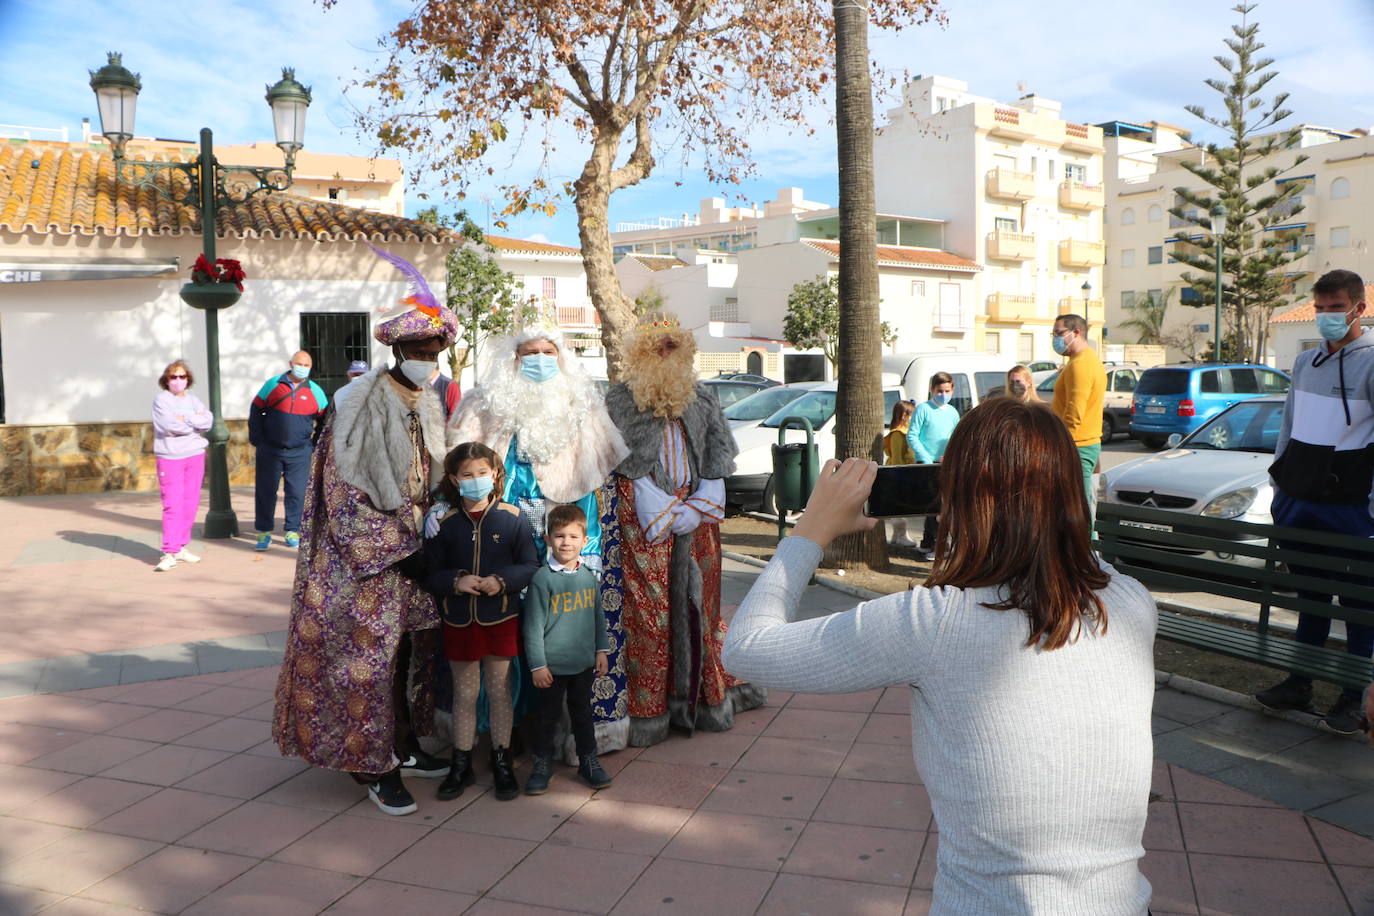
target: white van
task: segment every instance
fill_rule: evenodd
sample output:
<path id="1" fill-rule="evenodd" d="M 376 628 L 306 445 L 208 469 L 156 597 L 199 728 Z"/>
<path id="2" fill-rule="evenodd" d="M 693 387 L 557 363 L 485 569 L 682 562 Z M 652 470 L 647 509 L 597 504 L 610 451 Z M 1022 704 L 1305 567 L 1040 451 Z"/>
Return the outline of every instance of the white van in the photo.
<path id="1" fill-rule="evenodd" d="M 946 372 L 952 377 L 954 388 L 951 402 L 959 411 L 962 416 L 988 396 L 989 392 L 1002 393 L 1006 372 L 1018 364 L 1014 359 L 996 354 L 945 351 L 941 352 L 909 353 L 882 356 L 882 369 L 885 375 L 890 373 L 900 378 L 900 384 L 908 399 L 918 403 L 928 399 L 930 378 L 937 372 Z"/>

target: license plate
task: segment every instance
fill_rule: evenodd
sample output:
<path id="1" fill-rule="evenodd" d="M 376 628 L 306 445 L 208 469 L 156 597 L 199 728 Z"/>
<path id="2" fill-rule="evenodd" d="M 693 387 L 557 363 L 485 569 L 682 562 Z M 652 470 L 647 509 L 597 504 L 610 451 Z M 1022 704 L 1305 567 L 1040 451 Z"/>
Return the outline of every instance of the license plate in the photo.
<path id="1" fill-rule="evenodd" d="M 1161 414 L 1165 413 L 1166 409 L 1164 406 L 1145 406 L 1145 413 L 1156 414 Z"/>
<path id="2" fill-rule="evenodd" d="M 1172 532 L 1173 530 L 1171 526 L 1143 522 L 1122 520 L 1122 526 L 1165 532 Z"/>

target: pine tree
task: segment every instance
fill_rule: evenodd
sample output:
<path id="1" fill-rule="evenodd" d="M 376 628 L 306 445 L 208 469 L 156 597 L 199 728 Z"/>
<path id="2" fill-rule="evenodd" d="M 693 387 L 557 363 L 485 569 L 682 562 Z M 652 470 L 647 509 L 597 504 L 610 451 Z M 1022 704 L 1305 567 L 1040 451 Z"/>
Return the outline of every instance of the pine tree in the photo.
<path id="1" fill-rule="evenodd" d="M 1175 219 L 1192 228 L 1175 233 L 1173 257 L 1194 270 L 1181 273 L 1181 279 L 1199 293 L 1198 307 L 1211 307 L 1215 301 L 1216 241 L 1210 229 L 1210 212 L 1219 200 L 1228 213 L 1222 237 L 1223 325 L 1229 346 L 1222 348 L 1249 360 L 1264 361 L 1269 320 L 1275 308 L 1285 304 L 1288 281 L 1281 268 L 1304 255 L 1297 245 L 1302 230 L 1270 231 L 1301 213 L 1300 182 L 1274 182 L 1307 159 L 1298 153 L 1286 167 L 1275 160 L 1299 144 L 1301 132 L 1297 127 L 1265 134 L 1293 113 L 1284 107 L 1289 94 L 1279 93 L 1266 103 L 1259 94 L 1276 75 L 1273 59 L 1259 56 L 1265 46 L 1256 39 L 1260 27 L 1247 18 L 1258 4 L 1242 2 L 1232 9 L 1242 16 L 1225 43 L 1234 57 L 1214 57 L 1227 76 L 1204 81 L 1220 95 L 1227 114 L 1210 117 L 1200 105 L 1184 106 L 1189 113 L 1224 132 L 1225 143 L 1202 143 L 1200 161 L 1182 161 L 1180 165 L 1212 189 L 1209 193 L 1181 187 L 1174 190 L 1181 203 L 1168 210 Z"/>

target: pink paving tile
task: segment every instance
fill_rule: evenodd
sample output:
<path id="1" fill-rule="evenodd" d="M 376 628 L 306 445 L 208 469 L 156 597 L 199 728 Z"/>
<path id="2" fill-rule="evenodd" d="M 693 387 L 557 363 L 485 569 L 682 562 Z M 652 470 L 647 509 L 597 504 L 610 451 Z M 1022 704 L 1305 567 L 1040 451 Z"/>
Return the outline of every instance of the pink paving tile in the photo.
<path id="1" fill-rule="evenodd" d="M 454 816 L 480 798 L 490 794 L 490 787 L 477 785 L 468 788 L 456 799 L 441 801 L 434 796 L 440 780 L 407 778 L 404 782 L 418 805 L 418 812 L 405 817 L 407 820 L 433 827 L 444 825 Z M 394 816 L 385 814 L 368 797 L 362 797 L 357 803 L 343 812 L 347 815 L 372 819 L 390 820 Z"/>
<path id="2" fill-rule="evenodd" d="M 30 916 L 62 899 L 62 895 L 8 884 L 0 883 L 0 912 L 14 916 Z"/>
<path id="3" fill-rule="evenodd" d="M 693 814 L 689 809 L 621 802 L 603 795 L 588 801 L 557 829 L 547 842 L 552 845 L 565 845 L 608 852 L 657 855 Z"/>
<path id="4" fill-rule="evenodd" d="M 150 841 L 82 831 L 60 839 L 8 864 L 5 873 L 6 883 L 64 894 L 76 893 L 125 868 L 161 848 L 162 844 Z"/>
<path id="5" fill-rule="evenodd" d="M 894 782 L 919 783 L 920 779 L 916 771 L 910 747 L 862 742 L 856 742 L 848 752 L 837 774 L 841 778 Z"/>
<path id="6" fill-rule="evenodd" d="M 756 736 L 726 732 L 698 732 L 689 738 L 678 734 L 672 734 L 665 740 L 653 746 L 643 749 L 637 759 L 652 762 L 728 768 L 734 765 L 754 741 Z"/>
<path id="7" fill-rule="evenodd" d="M 1330 870 L 1324 864 L 1274 860 L 1259 861 L 1248 858 L 1190 853 L 1189 858 L 1200 911 L 1205 916 L 1230 916 L 1237 913 L 1246 916 L 1291 916 L 1295 914 L 1332 914 L 1349 912 Z"/>
<path id="8" fill-rule="evenodd" d="M 1335 865 L 1348 865 L 1365 866 L 1374 865 L 1374 841 L 1339 827 L 1308 817 L 1307 821 L 1328 861 Z"/>
<path id="9" fill-rule="evenodd" d="M 1197 914 L 1197 909 L 1187 857 L 1183 852 L 1149 851 L 1139 862 L 1140 870 L 1152 885 L 1151 911 L 1156 914 Z"/>
<path id="10" fill-rule="evenodd" d="M 275 700 L 269 700 L 243 711 L 239 715 L 244 718 L 254 719 L 262 721 L 269 722 L 273 719 L 275 711 Z"/>
<path id="11" fill-rule="evenodd" d="M 1183 836 L 1188 851 L 1303 861 L 1321 861 L 1321 854 L 1301 814 L 1283 809 L 1214 805 L 1179 802 L 1178 806 Z"/>
<path id="12" fill-rule="evenodd" d="M 175 847 L 165 847 L 127 869 L 83 891 L 81 897 L 159 912 L 177 913 L 207 894 L 219 888 L 257 864 L 256 859 Z"/>
<path id="13" fill-rule="evenodd" d="M 444 828 L 539 842 L 544 840 L 588 800 L 582 793 L 560 793 L 551 791 L 544 795 L 531 797 L 522 795 L 512 800 L 502 801 L 495 798 L 494 794 L 485 793 L 442 823 Z M 433 802 L 434 806 L 444 806 L 443 802 Z"/>
<path id="14" fill-rule="evenodd" d="M 156 745 L 148 752 L 104 770 L 102 774 L 108 777 L 160 786 L 174 785 L 230 757 L 229 752 L 168 744 Z"/>
<path id="15" fill-rule="evenodd" d="M 72 827 L 84 828 L 147 797 L 157 791 L 154 787 L 99 777 L 88 777 L 17 808 L 9 813 L 15 817 Z"/>
<path id="16" fill-rule="evenodd" d="M 938 866 L 938 834 L 933 831 L 927 834 L 923 844 L 917 869 L 912 881 L 913 888 L 928 890 L 932 889 Z"/>
<path id="17" fill-rule="evenodd" d="M 827 741 L 832 742 L 852 742 L 863 728 L 867 717 L 863 712 L 840 712 L 812 709 L 795 709 L 789 706 L 783 709 L 764 730 L 763 735 L 768 737 Z"/>
<path id="18" fill-rule="evenodd" d="M 366 790 L 357 784 L 346 774 L 315 767 L 309 767 L 262 795 L 259 800 L 335 812 L 344 811 L 366 797 Z"/>
<path id="19" fill-rule="evenodd" d="M 841 694 L 795 694 L 787 704 L 787 709 L 809 709 L 833 711 L 867 713 L 872 712 L 884 693 L 883 688 L 855 693 Z"/>
<path id="20" fill-rule="evenodd" d="M 329 916 L 375 916 L 384 912 L 388 916 L 435 916 L 462 912 L 477 901 L 478 897 L 453 892 L 371 879 L 361 884 L 324 912 Z"/>
<path id="21" fill-rule="evenodd" d="M 757 708 L 736 714 L 731 732 L 737 734 L 758 735 L 771 723 L 781 709 L 776 706 L 770 705 Z"/>
<path id="22" fill-rule="evenodd" d="M 213 684 L 195 681 L 191 679 L 179 678 L 144 683 L 125 688 L 125 692 L 118 698 L 120 702 L 156 707 L 170 707 L 206 693 L 215 688 Z"/>
<path id="23" fill-rule="evenodd" d="M 303 808 L 249 801 L 178 840 L 178 845 L 261 858 L 267 857 L 318 827 L 333 815 L 327 812 Z"/>
<path id="24" fill-rule="evenodd" d="M 1237 789 L 1220 782 L 1191 772 L 1177 766 L 1170 766 L 1175 796 L 1180 801 L 1233 805 L 1268 807 L 1276 808 L 1281 806 Z"/>
<path id="25" fill-rule="evenodd" d="M 1356 914 L 1374 913 L 1374 868 L 1362 868 L 1347 866 L 1335 866 L 1333 870 L 1350 903 L 1353 910 Z"/>
<path id="26" fill-rule="evenodd" d="M 275 854 L 273 858 L 278 861 L 359 876 L 368 876 L 426 835 L 431 828 L 421 823 L 414 823 L 398 818 L 382 821 L 339 815 Z"/>
<path id="27" fill-rule="evenodd" d="M 540 906 L 575 909 L 587 912 L 604 913 L 609 911 L 651 861 L 648 857 L 626 854 L 607 857 L 603 852 L 572 847 L 554 847 L 545 845 L 535 850 L 517 866 L 488 893 L 489 897 Z"/>
<path id="28" fill-rule="evenodd" d="M 191 791 L 204 792 L 237 798 L 255 798 L 307 769 L 309 765 L 297 759 L 238 754 L 230 756 L 180 782 L 177 787 Z M 359 797 L 355 791 L 351 797 Z"/>
<path id="29" fill-rule="evenodd" d="M 635 759 L 616 776 L 614 785 L 603 792 L 616 800 L 677 807 L 697 808 L 725 774 L 725 769 L 657 763 Z"/>
<path id="30" fill-rule="evenodd" d="M 358 884 L 357 878 L 269 861 L 260 864 L 202 899 L 184 912 L 188 916 L 243 916 L 250 913 L 256 916 L 312 916 L 341 898 Z"/>
<path id="31" fill-rule="evenodd" d="M 553 908 L 523 904 L 504 900 L 484 898 L 464 913 L 464 916 L 580 916 L 580 911 Z"/>
<path id="32" fill-rule="evenodd" d="M 1146 850 L 1184 851 L 1177 809 L 1174 803 L 1166 800 L 1158 800 L 1150 803 L 1142 843 Z"/>
<path id="33" fill-rule="evenodd" d="M 73 727 L 77 724 L 90 724 L 86 711 L 104 704 L 100 701 L 61 694 L 41 694 L 12 698 L 0 701 L 0 721 L 40 725 L 57 728 Z M 99 729 L 78 728 L 85 731 L 99 731 Z"/>
<path id="34" fill-rule="evenodd" d="M 177 708 L 220 715 L 232 716 L 272 699 L 272 692 L 265 690 L 251 689 L 232 686 L 219 686 L 176 704 Z"/>
<path id="35" fill-rule="evenodd" d="M 736 769 L 726 775 L 702 805 L 702 809 L 764 816 L 809 818 L 829 787 L 830 779 L 826 777 L 755 773 Z"/>
<path id="36" fill-rule="evenodd" d="M 679 859 L 708 864 L 736 866 L 773 871 L 779 868 L 807 824 L 802 820 L 736 814 L 713 811 L 698 811 L 677 833 L 660 854 L 662 858 Z"/>
<path id="37" fill-rule="evenodd" d="M 279 674 L 279 665 L 264 667 L 242 671 L 225 673 L 231 679 L 227 682 L 239 687 L 246 688 L 261 689 L 271 691 L 275 690 Z"/>
<path id="38" fill-rule="evenodd" d="M 176 743 L 188 746 L 217 749 L 234 752 L 243 751 L 270 737 L 270 730 L 266 722 L 254 719 L 232 717 L 219 720 L 208 726 L 177 739 Z"/>
<path id="39" fill-rule="evenodd" d="M 923 785 L 902 784 L 837 778 L 833 781 L 825 796 L 812 816 L 812 820 L 857 825 L 924 831 L 933 827 L 930 800 Z"/>
<path id="40" fill-rule="evenodd" d="M 933 893 L 928 890 L 913 888 L 909 893 L 906 907 L 904 911 L 904 916 L 928 916 L 933 905 Z"/>
<path id="41" fill-rule="evenodd" d="M 1161 798 L 1171 800 L 1175 798 L 1169 766 L 1164 760 L 1157 760 L 1153 761 L 1151 792 Z"/>
<path id="42" fill-rule="evenodd" d="M 88 736 L 73 744 L 29 761 L 28 765 L 90 775 L 96 774 L 159 747 L 155 743 L 103 735 Z"/>
<path id="43" fill-rule="evenodd" d="M 108 701 L 118 700 L 134 685 L 124 684 L 77 690 L 65 692 L 61 695 L 75 698 Z"/>
<path id="44" fill-rule="evenodd" d="M 912 743 L 911 721 L 909 716 L 875 713 L 869 717 L 857 740 L 865 742 L 898 745 L 910 750 Z"/>
<path id="45" fill-rule="evenodd" d="M 509 873 L 538 846 L 532 842 L 445 830 L 435 830 L 378 870 L 374 877 L 378 879 L 428 887 L 440 890 L 481 895 Z"/>
<path id="46" fill-rule="evenodd" d="M 69 897 L 42 911 L 45 916 L 137 916 L 137 914 L 147 914 L 147 910 L 131 908 L 107 902 L 88 899 L 80 897 Z"/>
<path id="47" fill-rule="evenodd" d="M 835 775 L 851 746 L 849 741 L 824 741 L 760 736 L 736 765 L 738 769 L 754 772 L 830 777 Z"/>
<path id="48" fill-rule="evenodd" d="M 110 729 L 104 733 L 111 735 L 158 742 L 169 742 L 218 721 L 217 717 L 209 714 L 173 709 L 156 709 L 147 714 Z"/>
<path id="49" fill-rule="evenodd" d="M 251 754 L 257 756 L 263 756 L 275 758 L 282 757 L 281 752 L 274 740 L 269 738 L 247 749 L 245 753 Z"/>
<path id="50" fill-rule="evenodd" d="M 163 789 L 93 824 L 92 830 L 165 842 L 171 842 L 223 815 L 238 805 L 238 800 L 173 789 Z"/>
<path id="51" fill-rule="evenodd" d="M 758 916 L 796 916 L 803 913 L 849 913 L 867 916 L 901 916 L 907 897 L 906 889 L 891 886 L 842 881 L 821 877 L 783 873 L 779 874 L 757 912 Z"/>
<path id="52" fill-rule="evenodd" d="M 21 857 L 68 836 L 76 832 L 74 828 L 59 825 L 5 817 L 0 817 L 0 864 Z"/>
<path id="53" fill-rule="evenodd" d="M 667 911 L 749 916 L 755 912 L 768 890 L 774 877 L 771 873 L 755 870 L 664 859 L 660 858 L 644 871 L 612 911 L 612 916 L 656 916 Z"/>
<path id="54" fill-rule="evenodd" d="M 29 763 L 57 751 L 86 740 L 89 736 L 82 732 L 53 729 L 16 723 L 0 723 L 0 764 L 13 765 Z"/>
<path id="55" fill-rule="evenodd" d="M 781 869 L 785 872 L 880 884 L 910 886 L 926 836 L 924 832 L 813 822 L 808 825 Z"/>
<path id="56" fill-rule="evenodd" d="M 57 771 L 9 765 L 0 765 L 0 813 L 5 812 L 55 791 L 82 778 L 79 774 L 66 773 Z"/>
<path id="57" fill-rule="evenodd" d="M 882 696 L 872 711 L 878 713 L 910 715 L 912 690 L 907 684 L 885 688 Z"/>

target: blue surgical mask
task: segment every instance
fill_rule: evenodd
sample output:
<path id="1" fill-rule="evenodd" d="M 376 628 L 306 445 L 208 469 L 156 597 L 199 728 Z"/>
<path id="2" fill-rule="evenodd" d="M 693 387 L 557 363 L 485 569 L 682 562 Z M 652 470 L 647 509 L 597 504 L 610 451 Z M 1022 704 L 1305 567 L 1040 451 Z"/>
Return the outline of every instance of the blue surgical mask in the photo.
<path id="1" fill-rule="evenodd" d="M 1316 318 L 1316 325 L 1319 333 L 1324 340 L 1331 342 L 1335 342 L 1344 338 L 1349 331 L 1351 323 L 1346 312 L 1333 312 L 1329 313 L 1317 313 Z"/>
<path id="2" fill-rule="evenodd" d="M 520 371 L 522 375 L 536 382 L 544 382 L 558 375 L 560 370 L 557 356 L 546 354 L 531 354 L 522 357 Z"/>
<path id="3" fill-rule="evenodd" d="M 1055 353 L 1062 356 L 1066 354 L 1072 337 L 1066 335 L 1053 337 L 1052 342 L 1052 347 Z"/>
<path id="4" fill-rule="evenodd" d="M 931 400 L 938 405 L 943 406 L 949 404 L 952 396 L 950 393 L 939 393 L 932 395 Z"/>
<path id="5" fill-rule="evenodd" d="M 457 480 L 458 488 L 461 496 L 474 502 L 483 500 L 492 492 L 494 485 L 493 477 L 485 476 Z"/>
<path id="6" fill-rule="evenodd" d="M 293 364 L 291 367 L 291 374 L 298 380 L 303 380 L 307 379 L 310 373 L 310 367 Z"/>

